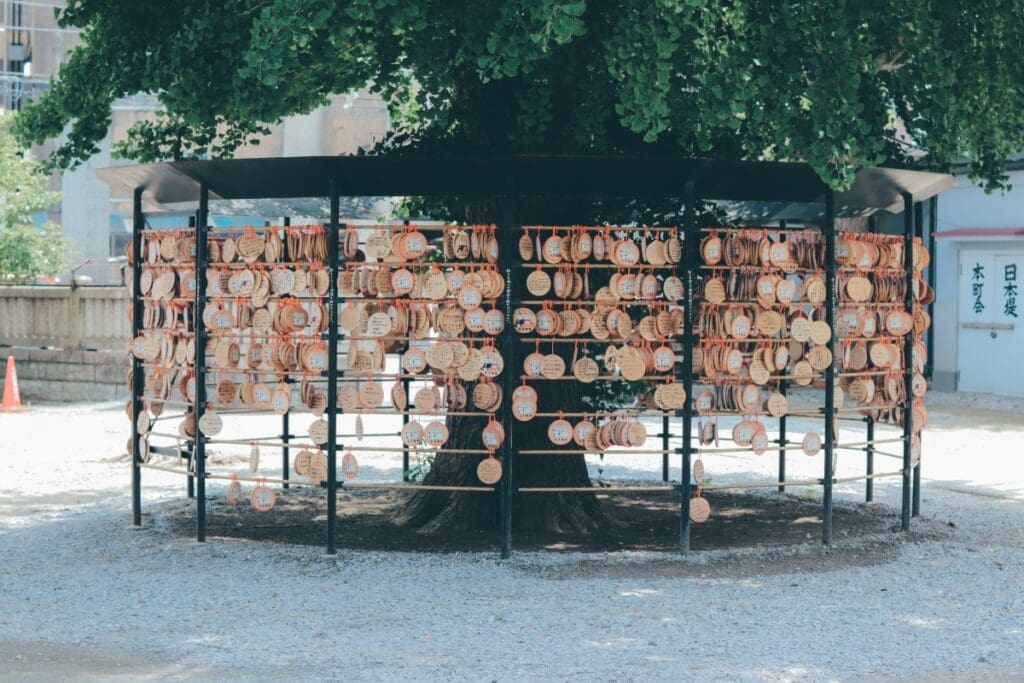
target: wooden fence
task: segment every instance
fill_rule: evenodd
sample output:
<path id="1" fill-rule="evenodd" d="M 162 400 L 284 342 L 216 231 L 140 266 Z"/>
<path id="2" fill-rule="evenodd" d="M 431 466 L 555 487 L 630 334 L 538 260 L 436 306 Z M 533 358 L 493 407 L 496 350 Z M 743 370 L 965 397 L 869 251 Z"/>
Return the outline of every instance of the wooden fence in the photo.
<path id="1" fill-rule="evenodd" d="M 9 346 L 38 348 L 51 347 L 69 349 L 123 350 L 131 333 L 130 323 L 126 313 L 132 301 L 122 287 L 94 287 L 84 286 L 73 289 L 67 286 L 0 286 L 0 346 Z"/>

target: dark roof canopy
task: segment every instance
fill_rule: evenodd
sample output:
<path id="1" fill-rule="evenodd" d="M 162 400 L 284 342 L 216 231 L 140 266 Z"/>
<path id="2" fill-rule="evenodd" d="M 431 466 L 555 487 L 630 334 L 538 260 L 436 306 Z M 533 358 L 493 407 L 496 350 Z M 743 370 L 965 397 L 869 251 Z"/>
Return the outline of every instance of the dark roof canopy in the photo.
<path id="1" fill-rule="evenodd" d="M 213 200 L 280 199 L 330 196 L 333 187 L 340 196 L 489 195 L 685 197 L 687 185 L 692 183 L 693 197 L 706 200 L 808 204 L 823 203 L 826 187 L 810 166 L 801 163 L 716 160 L 684 157 L 592 156 L 446 156 L 392 155 L 384 156 L 282 157 L 224 160 L 197 160 L 113 167 L 97 172 L 116 194 L 129 197 L 136 187 L 143 187 L 146 208 L 167 209 L 169 205 L 197 200 L 200 186 L 205 184 Z M 886 168 L 866 168 L 859 171 L 851 189 L 836 194 L 836 206 L 840 213 L 868 213 L 881 210 L 903 211 L 902 192 L 910 192 L 915 202 L 925 200 L 956 184 L 952 175 Z"/>

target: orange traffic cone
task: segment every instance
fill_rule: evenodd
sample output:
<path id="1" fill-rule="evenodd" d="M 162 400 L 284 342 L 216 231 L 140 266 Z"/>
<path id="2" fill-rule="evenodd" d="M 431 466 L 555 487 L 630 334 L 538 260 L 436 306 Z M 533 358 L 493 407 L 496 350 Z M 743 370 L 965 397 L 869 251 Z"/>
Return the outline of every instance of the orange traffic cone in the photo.
<path id="1" fill-rule="evenodd" d="M 21 404 L 15 367 L 15 361 L 13 356 L 9 356 L 7 360 L 5 381 L 2 402 L 2 406 L 0 406 L 0 412 L 9 412 L 21 409 Z"/>

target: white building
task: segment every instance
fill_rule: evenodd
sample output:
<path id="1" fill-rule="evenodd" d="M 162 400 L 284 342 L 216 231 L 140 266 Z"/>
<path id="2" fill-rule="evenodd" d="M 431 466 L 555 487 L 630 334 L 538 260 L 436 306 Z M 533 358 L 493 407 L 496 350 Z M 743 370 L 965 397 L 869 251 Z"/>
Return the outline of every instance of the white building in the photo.
<path id="1" fill-rule="evenodd" d="M 991 393 L 1012 396 L 1024 396 L 1024 363 L 1020 362 L 1024 346 L 1022 286 L 1024 282 L 1024 162 L 1011 162 L 1012 191 L 988 195 L 960 173 L 958 185 L 942 194 L 938 200 L 937 227 L 935 234 L 936 292 L 933 327 L 935 336 L 933 382 L 936 389 Z"/>
<path id="2" fill-rule="evenodd" d="M 131 197 L 111 197 L 108 186 L 97 177 L 96 169 L 130 162 L 111 158 L 112 141 L 125 137 L 128 128 L 140 119 L 151 116 L 157 105 L 155 98 L 140 96 L 119 101 L 114 107 L 113 124 L 97 155 L 74 170 L 64 173 L 62 179 L 61 220 L 64 232 L 74 241 L 74 259 L 91 259 L 95 265 L 82 269 L 97 282 L 119 279 L 118 268 L 107 265 L 107 259 L 121 257 L 129 240 L 132 221 Z M 387 108 L 380 96 L 363 93 L 333 97 L 331 103 L 308 114 L 288 117 L 280 124 L 271 127 L 271 133 L 261 138 L 259 144 L 237 150 L 235 157 L 341 155 L 354 154 L 361 148 L 368 149 L 382 139 L 388 130 Z M 219 224 L 262 224 L 263 216 L 212 217 Z"/>

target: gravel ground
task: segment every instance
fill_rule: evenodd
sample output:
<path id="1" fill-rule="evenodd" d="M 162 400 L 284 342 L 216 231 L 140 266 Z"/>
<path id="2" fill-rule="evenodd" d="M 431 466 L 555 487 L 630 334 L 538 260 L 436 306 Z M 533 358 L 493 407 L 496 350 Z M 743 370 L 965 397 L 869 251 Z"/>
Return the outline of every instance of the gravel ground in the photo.
<path id="1" fill-rule="evenodd" d="M 1020 404 L 1001 405 L 1002 411 L 960 406 L 948 398 L 937 401 L 925 439 L 923 513 L 911 535 L 839 541 L 830 554 L 811 544 L 783 552 L 756 550 L 706 552 L 683 559 L 654 553 L 519 553 L 504 563 L 489 554 L 455 555 L 349 552 L 328 559 L 311 547 L 219 540 L 200 545 L 153 526 L 134 531 L 130 526 L 127 466 L 116 455 L 124 450 L 125 422 L 120 406 L 39 407 L 22 414 L 0 414 L 0 680 L 203 678 L 207 679 L 586 679 L 820 680 L 825 679 L 1001 680 L 1024 677 L 1024 465 L 1019 455 L 1024 426 Z M 709 474 L 719 482 L 772 477 L 774 459 L 717 457 L 707 461 Z M 183 495 L 183 483 L 175 475 L 146 471 L 144 504 L 147 510 Z M 637 457 L 605 468 L 605 476 L 655 477 L 661 464 Z M 789 469 L 794 477 L 818 476 L 821 460 L 794 455 Z M 892 506 L 899 500 L 898 479 L 878 480 L 876 498 Z M 383 478 L 397 474 L 398 463 L 382 460 L 359 475 Z M 858 454 L 840 456 L 838 476 L 862 470 Z M 860 485 L 838 488 L 839 502 L 851 505 L 863 495 Z"/>

